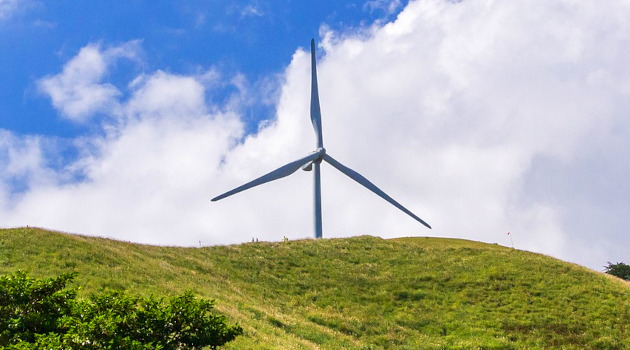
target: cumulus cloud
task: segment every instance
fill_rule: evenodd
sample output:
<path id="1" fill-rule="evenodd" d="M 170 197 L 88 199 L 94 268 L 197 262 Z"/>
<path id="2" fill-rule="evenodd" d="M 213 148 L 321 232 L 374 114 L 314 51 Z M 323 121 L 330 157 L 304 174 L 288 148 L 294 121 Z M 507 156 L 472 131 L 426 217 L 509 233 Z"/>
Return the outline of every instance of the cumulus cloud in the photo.
<path id="1" fill-rule="evenodd" d="M 358 171 L 435 227 L 430 231 L 329 166 L 323 165 L 324 237 L 370 234 L 383 236 L 424 235 L 466 238 L 509 245 L 509 230 L 517 247 L 545 253 L 596 268 L 608 261 L 622 261 L 630 246 L 626 233 L 630 208 L 629 163 L 625 161 L 630 138 L 629 111 L 630 73 L 627 69 L 630 5 L 616 1 L 533 0 L 528 2 L 423 0 L 409 3 L 394 22 L 370 28 L 359 37 L 343 33 L 325 32 L 318 69 L 325 147 L 337 160 Z M 301 172 L 212 204 L 208 199 L 315 150 L 315 139 L 309 119 L 310 67 L 308 53 L 298 49 L 284 74 L 275 118 L 254 134 L 245 135 L 246 126 L 237 110 L 241 95 L 220 106 L 207 97 L 217 71 L 197 76 L 175 75 L 159 71 L 138 77 L 130 86 L 129 99 L 117 100 L 117 89 L 106 82 L 107 51 L 89 45 L 67 64 L 60 75 L 45 78 L 63 97 L 52 103 L 69 117 L 83 118 L 97 111 L 108 111 L 117 102 L 118 122 L 104 125 L 104 134 L 77 143 L 82 156 L 64 170 L 84 173 L 82 181 L 31 182 L 19 199 L 4 199 L 3 216 L 7 225 L 33 225 L 149 243 L 193 245 L 244 242 L 254 237 L 271 240 L 312 236 L 312 173 Z M 32 156 L 28 171 L 48 171 L 35 143 L 15 148 L 21 142 L 6 134 L 2 149 L 16 149 Z M 96 98 L 65 83 L 74 79 L 104 92 Z M 83 80 L 76 74 L 85 66 L 104 67 Z"/>
<path id="2" fill-rule="evenodd" d="M 48 183 L 50 177 L 54 177 L 55 174 L 46 170 L 46 162 L 42 148 L 44 147 L 42 139 L 36 136 L 19 137 L 5 130 L 0 129 L 0 168 L 2 171 L 0 174 L 0 207 L 4 207 L 24 190 L 30 184 L 39 184 Z"/>
<path id="3" fill-rule="evenodd" d="M 97 113 L 115 113 L 118 106 L 118 97 L 122 94 L 113 84 L 101 82 L 106 77 L 108 70 L 115 61 L 120 58 L 135 59 L 138 55 L 139 46 L 137 40 L 122 45 L 103 50 L 99 44 L 86 46 L 72 59 L 65 65 L 61 73 L 45 77 L 38 81 L 38 88 L 50 97 L 55 108 L 66 118 L 75 122 L 85 122 Z"/>
<path id="4" fill-rule="evenodd" d="M 203 85 L 193 77 L 172 75 L 158 71 L 151 75 L 139 78 L 132 85 L 132 96 L 121 108 L 124 117 L 106 127 L 104 135 L 78 143 L 82 157 L 65 171 L 79 171 L 85 176 L 81 182 L 45 185 L 30 183 L 31 189 L 9 209 L 15 223 L 37 225 L 90 234 L 110 235 L 122 239 L 160 243 L 176 243 L 185 244 L 207 230 L 211 222 L 204 220 L 208 200 L 202 195 L 210 184 L 222 157 L 241 135 L 242 125 L 235 115 L 228 113 L 208 114 L 205 107 Z M 164 236 L 164 229 L 171 232 Z M 206 228 L 200 232 L 199 225 Z"/>

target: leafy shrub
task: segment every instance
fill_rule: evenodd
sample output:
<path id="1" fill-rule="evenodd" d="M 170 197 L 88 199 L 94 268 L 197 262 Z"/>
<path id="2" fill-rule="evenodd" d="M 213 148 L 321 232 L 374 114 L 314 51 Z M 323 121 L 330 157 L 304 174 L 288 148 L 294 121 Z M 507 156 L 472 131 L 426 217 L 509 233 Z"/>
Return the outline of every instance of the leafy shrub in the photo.
<path id="1" fill-rule="evenodd" d="M 92 296 L 85 300 L 76 300 L 76 291 L 65 290 L 66 284 L 74 278 L 75 274 L 65 274 L 55 278 L 38 280 L 28 277 L 23 271 L 10 275 L 0 276 L 0 345 L 12 349 L 158 349 L 162 350 L 216 348 L 232 340 L 243 332 L 241 327 L 226 325 L 224 316 L 213 313 L 213 301 L 197 298 L 190 292 L 171 298 L 166 303 L 163 299 L 131 297 L 121 292 L 111 292 Z"/>
<path id="2" fill-rule="evenodd" d="M 70 314 L 73 306 L 73 301 L 77 294 L 73 291 L 64 290 L 67 283 L 74 278 L 75 274 L 65 274 L 55 278 L 40 280 L 29 278 L 24 272 L 18 272 L 12 275 L 0 276 L 0 345 L 6 345 L 12 343 L 22 342 L 35 343 L 38 335 L 44 335 L 50 333 L 62 333 L 59 321 L 63 317 Z"/>
<path id="3" fill-rule="evenodd" d="M 607 273 L 623 279 L 626 280 L 630 280 L 630 265 L 624 264 L 626 263 L 621 262 L 614 264 L 610 262 L 608 262 L 608 264 L 605 268 L 605 272 Z"/>

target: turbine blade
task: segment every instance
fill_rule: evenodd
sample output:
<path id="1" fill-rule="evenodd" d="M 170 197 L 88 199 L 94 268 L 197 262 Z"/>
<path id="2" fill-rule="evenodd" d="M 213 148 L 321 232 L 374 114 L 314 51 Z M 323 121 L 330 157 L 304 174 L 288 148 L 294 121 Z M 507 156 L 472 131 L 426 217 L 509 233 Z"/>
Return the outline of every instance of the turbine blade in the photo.
<path id="1" fill-rule="evenodd" d="M 360 174 L 357 172 L 345 166 L 337 161 L 329 155 L 325 154 L 323 159 L 337 169 L 360 184 L 367 188 L 396 207 L 427 227 L 431 230 L 431 226 L 407 209 L 384 192 Z"/>
<path id="2" fill-rule="evenodd" d="M 214 198 L 210 201 L 217 201 L 250 188 L 275 180 L 285 177 L 293 173 L 309 162 L 311 162 L 321 156 L 319 152 L 315 152 L 305 157 L 285 165 L 273 171 L 247 183 Z"/>
<path id="3" fill-rule="evenodd" d="M 310 114 L 313 126 L 315 130 L 317 138 L 317 148 L 323 148 L 323 140 L 322 129 L 321 114 L 319 100 L 317 78 L 316 64 L 315 43 L 314 38 L 311 41 L 311 55 L 312 75 L 311 98 Z"/>

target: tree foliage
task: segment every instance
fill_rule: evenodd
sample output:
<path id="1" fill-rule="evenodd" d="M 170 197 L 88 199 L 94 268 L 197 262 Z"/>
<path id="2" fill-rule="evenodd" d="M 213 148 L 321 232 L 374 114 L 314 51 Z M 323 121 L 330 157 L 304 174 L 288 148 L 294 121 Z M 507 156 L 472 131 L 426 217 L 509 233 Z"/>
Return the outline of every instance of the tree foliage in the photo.
<path id="1" fill-rule="evenodd" d="M 162 350 L 216 348 L 232 340 L 243 332 L 241 327 L 226 325 L 225 317 L 213 312 L 214 306 L 213 301 L 197 298 L 190 292 L 169 299 L 145 298 L 129 296 L 121 292 L 109 292 L 99 295 L 94 295 L 84 300 L 77 300 L 75 290 L 66 290 L 66 286 L 76 275 L 67 274 L 47 279 L 33 279 L 21 271 L 14 274 L 0 276 L 0 347 L 12 349 L 158 349 Z"/>
<path id="2" fill-rule="evenodd" d="M 605 268 L 605 272 L 607 273 L 623 279 L 625 280 L 629 280 L 630 282 L 630 265 L 628 265 L 622 262 L 619 262 L 615 264 L 608 262 L 608 264 Z"/>
<path id="3" fill-rule="evenodd" d="M 63 332 L 59 322 L 65 316 L 71 314 L 73 307 L 73 301 L 76 296 L 74 291 L 65 290 L 66 284 L 74 278 L 74 274 L 65 274 L 55 278 L 40 280 L 30 278 L 24 273 L 18 272 L 12 275 L 0 276 L 0 346 L 18 342 L 35 343 L 38 336 L 53 333 L 59 333 Z"/>

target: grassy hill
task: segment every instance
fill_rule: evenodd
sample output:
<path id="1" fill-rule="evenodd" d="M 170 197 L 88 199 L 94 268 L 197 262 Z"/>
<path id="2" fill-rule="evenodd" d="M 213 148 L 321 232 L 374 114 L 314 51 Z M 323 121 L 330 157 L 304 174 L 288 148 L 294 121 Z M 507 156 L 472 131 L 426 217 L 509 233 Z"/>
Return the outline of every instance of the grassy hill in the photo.
<path id="1" fill-rule="evenodd" d="M 130 293 L 145 295 L 174 295 L 188 289 L 217 301 L 217 308 L 243 327 L 246 333 L 227 347 L 234 349 L 630 349 L 630 286 L 621 280 L 545 256 L 494 245 L 462 240 L 434 238 L 406 238 L 385 240 L 371 237 L 263 243 L 197 248 L 161 247 L 134 244 L 106 239 L 58 233 L 32 228 L 0 230 L 0 275 L 20 269 L 40 278 L 72 271 L 80 272 L 76 282 L 84 294 L 110 289 L 123 289 Z"/>

